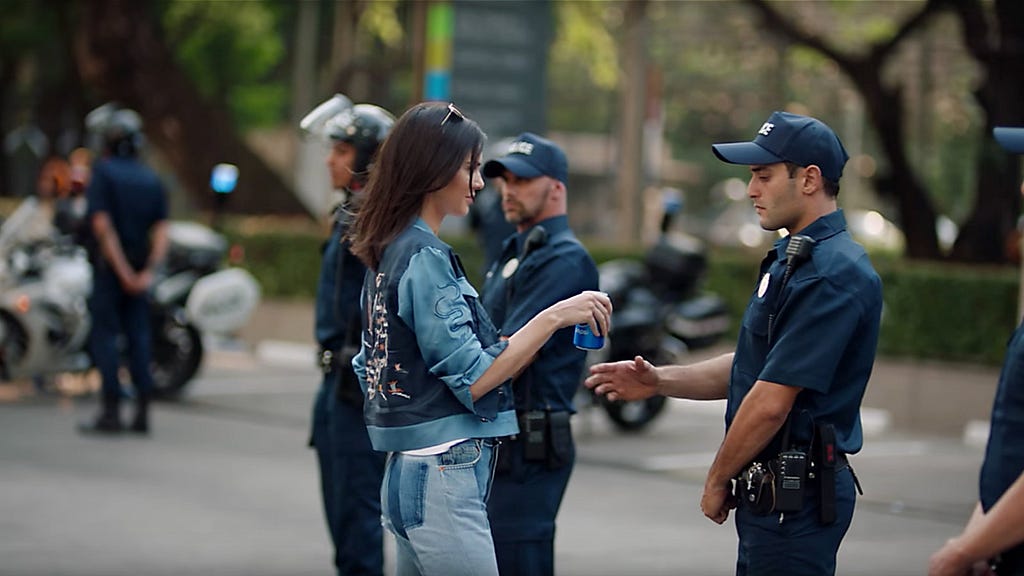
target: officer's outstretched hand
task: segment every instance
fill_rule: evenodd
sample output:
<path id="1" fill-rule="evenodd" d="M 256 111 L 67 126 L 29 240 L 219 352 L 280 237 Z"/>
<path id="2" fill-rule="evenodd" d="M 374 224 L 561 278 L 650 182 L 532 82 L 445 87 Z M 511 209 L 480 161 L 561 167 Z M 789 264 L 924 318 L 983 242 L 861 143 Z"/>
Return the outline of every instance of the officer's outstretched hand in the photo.
<path id="1" fill-rule="evenodd" d="M 638 355 L 631 361 L 627 360 L 617 362 L 596 364 L 590 368 L 590 375 L 584 382 L 586 386 L 614 401 L 629 401 L 646 399 L 658 394 L 658 376 L 654 366 Z"/>

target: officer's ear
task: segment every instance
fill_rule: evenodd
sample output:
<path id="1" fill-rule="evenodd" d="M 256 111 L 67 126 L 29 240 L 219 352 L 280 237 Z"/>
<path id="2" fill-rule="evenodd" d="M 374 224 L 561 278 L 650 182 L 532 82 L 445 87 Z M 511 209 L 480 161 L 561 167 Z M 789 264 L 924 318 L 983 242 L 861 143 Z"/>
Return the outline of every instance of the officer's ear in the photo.
<path id="1" fill-rule="evenodd" d="M 549 190 L 549 200 L 559 201 L 563 200 L 566 196 L 567 191 L 564 183 L 554 178 L 550 178 L 551 187 Z"/>
<path id="2" fill-rule="evenodd" d="M 810 195 L 819 190 L 824 190 L 824 180 L 819 166 L 812 164 L 801 169 L 797 176 L 799 180 L 798 184 L 803 194 Z"/>

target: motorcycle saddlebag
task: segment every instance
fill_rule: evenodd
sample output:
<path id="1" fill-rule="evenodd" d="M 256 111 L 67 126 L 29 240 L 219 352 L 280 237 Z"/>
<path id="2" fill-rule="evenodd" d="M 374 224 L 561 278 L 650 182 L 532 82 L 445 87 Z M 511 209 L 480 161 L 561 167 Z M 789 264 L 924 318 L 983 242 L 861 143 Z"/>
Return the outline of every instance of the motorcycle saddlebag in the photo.
<path id="1" fill-rule="evenodd" d="M 726 304 L 719 296 L 712 294 L 705 294 L 682 302 L 672 308 L 669 312 L 664 324 L 670 333 L 684 341 L 690 349 L 702 348 L 715 343 L 729 330 L 729 318 Z"/>

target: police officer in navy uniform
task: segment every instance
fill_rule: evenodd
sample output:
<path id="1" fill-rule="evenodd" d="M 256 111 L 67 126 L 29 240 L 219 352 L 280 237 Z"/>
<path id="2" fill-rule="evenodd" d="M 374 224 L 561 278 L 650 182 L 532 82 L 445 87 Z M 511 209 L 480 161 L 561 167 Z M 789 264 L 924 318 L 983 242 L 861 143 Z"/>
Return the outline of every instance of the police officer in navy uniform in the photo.
<path id="1" fill-rule="evenodd" d="M 572 401 L 583 371 L 586 354 L 573 346 L 573 327 L 560 329 L 540 350 L 535 360 L 512 382 L 520 433 L 503 441 L 488 507 L 500 574 L 506 576 L 518 574 L 536 576 L 554 573 L 555 519 L 575 461 L 575 450 L 568 418 L 576 411 Z M 519 136 L 509 147 L 507 155 L 484 164 L 483 175 L 496 180 L 506 220 L 515 225 L 517 232 L 504 242 L 502 256 L 487 272 L 481 300 L 503 337 L 509 337 L 549 305 L 582 292 L 598 289 L 598 275 L 595 263 L 569 227 L 567 215 L 567 161 L 563 150 L 549 140 L 528 132 Z"/>
<path id="2" fill-rule="evenodd" d="M 1010 337 L 993 405 L 987 448 L 980 475 L 980 499 L 963 532 L 950 540 L 930 558 L 929 576 L 961 576 L 967 574 L 990 574 L 990 562 L 998 576 L 1024 576 L 1024 441 L 1024 360 L 1024 321 Z M 1024 154 L 1024 128 L 996 127 L 993 133 L 1004 149 L 1016 154 Z M 1020 192 L 1024 195 L 1024 182 Z"/>
<path id="3" fill-rule="evenodd" d="M 95 421 L 79 428 L 87 432 L 116 433 L 123 430 L 120 409 L 122 390 L 118 374 L 122 359 L 117 343 L 122 332 L 127 344 L 129 374 L 134 388 L 136 409 L 128 430 L 144 434 L 149 432 L 148 410 L 153 387 L 152 375 L 150 371 L 151 341 L 147 292 L 153 280 L 154 269 L 162 262 L 167 249 L 167 226 L 168 208 L 165 189 L 155 172 L 137 158 L 142 141 L 142 121 L 135 111 L 107 103 L 91 112 L 86 119 L 87 128 L 102 139 L 104 155 L 94 166 L 87 190 L 87 222 L 92 235 L 93 291 L 90 301 L 92 328 L 90 342 L 92 358 L 102 377 L 102 409 Z"/>
<path id="4" fill-rule="evenodd" d="M 790 235 L 779 240 L 761 264 L 760 275 L 743 318 L 736 351 L 692 365 L 654 367 L 643 359 L 593 366 L 586 384 L 613 399 L 633 400 L 660 394 L 693 399 L 727 399 L 726 436 L 708 473 L 700 506 L 705 515 L 720 525 L 737 504 L 736 527 L 739 539 L 737 575 L 834 575 L 836 554 L 854 513 L 856 479 L 845 455 L 861 450 L 860 404 L 873 366 L 879 330 L 882 301 L 882 285 L 863 248 L 852 239 L 836 202 L 842 170 L 849 156 L 830 127 L 811 117 L 775 111 L 758 131 L 755 141 L 713 145 L 714 154 L 724 162 L 748 165 L 752 174 L 747 190 L 764 230 L 787 230 Z M 733 478 L 740 487 L 737 498 L 733 496 Z"/>
<path id="5" fill-rule="evenodd" d="M 325 138 L 331 147 L 326 161 L 333 189 L 342 193 L 342 199 L 332 211 L 331 233 L 324 245 L 315 306 L 315 336 L 320 348 L 319 365 L 323 372 L 322 383 L 314 401 L 310 445 L 315 448 L 320 469 L 324 512 L 335 551 L 334 562 L 338 575 L 381 575 L 383 571 L 383 548 L 380 501 L 380 491 L 385 455 L 371 448 L 363 416 L 363 395 L 351 366 L 351 358 L 358 352 L 361 321 L 359 297 L 366 268 L 350 251 L 346 235 L 354 212 L 357 208 L 374 154 L 394 123 L 392 115 L 380 107 L 368 104 L 353 105 L 345 96 L 336 95 L 319 106 L 304 118 L 301 125 L 306 132 Z"/>

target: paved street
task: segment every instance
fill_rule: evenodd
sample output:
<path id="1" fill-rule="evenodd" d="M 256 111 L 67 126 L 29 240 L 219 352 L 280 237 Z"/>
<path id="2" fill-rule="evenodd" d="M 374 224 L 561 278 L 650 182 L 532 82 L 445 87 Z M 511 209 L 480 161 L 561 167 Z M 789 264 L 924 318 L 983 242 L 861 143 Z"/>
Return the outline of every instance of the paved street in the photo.
<path id="1" fill-rule="evenodd" d="M 77 435 L 74 425 L 94 413 L 93 396 L 35 395 L 24 386 L 0 385 L 5 392 L 0 411 L 0 576 L 237 575 L 330 574 L 330 549 L 320 512 L 314 453 L 305 447 L 309 410 L 317 376 L 308 368 L 264 361 L 244 351 L 214 352 L 183 402 L 156 406 L 153 437 L 94 438 Z M 575 423 L 580 459 L 559 520 L 557 569 L 562 576 L 695 574 L 705 576 L 732 574 L 736 539 L 731 521 L 720 527 L 702 518 L 698 504 L 703 475 L 722 436 L 721 404 L 671 402 L 669 412 L 644 434 L 623 435 L 612 430 L 605 415 L 595 410 L 577 416 Z M 840 555 L 840 575 L 922 575 L 928 555 L 959 528 L 970 511 L 982 449 L 965 445 L 958 436 L 884 430 L 869 438 L 865 450 L 853 460 L 866 492 Z"/>

